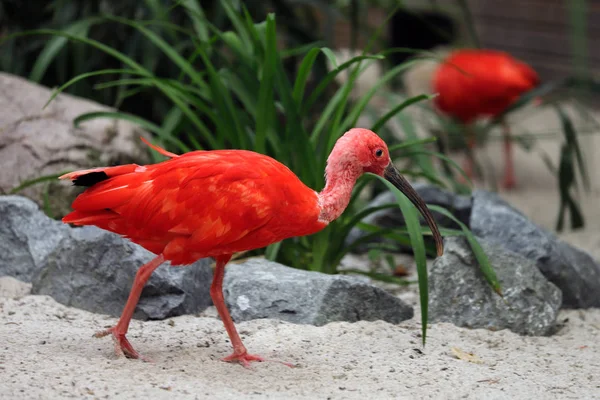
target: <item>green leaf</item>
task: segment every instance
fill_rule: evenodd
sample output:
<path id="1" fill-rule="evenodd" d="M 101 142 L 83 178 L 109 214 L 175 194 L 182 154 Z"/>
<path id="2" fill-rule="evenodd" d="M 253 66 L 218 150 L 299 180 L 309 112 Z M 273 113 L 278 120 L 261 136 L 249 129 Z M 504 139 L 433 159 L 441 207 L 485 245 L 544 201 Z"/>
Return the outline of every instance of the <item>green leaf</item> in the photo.
<path id="1" fill-rule="evenodd" d="M 330 62 L 334 69 L 338 68 L 337 62 L 337 58 L 335 54 L 331 49 L 327 47 L 323 47 L 322 49 L 321 47 L 321 52 L 325 55 Z"/>
<path id="2" fill-rule="evenodd" d="M 427 205 L 430 210 L 438 212 L 451 219 L 460 226 L 472 250 L 475 257 L 486 280 L 497 294 L 502 295 L 502 291 L 500 283 L 494 270 L 487 256 L 474 235 L 467 226 L 455 217 L 454 215 L 444 208 L 434 205 Z"/>
<path id="3" fill-rule="evenodd" d="M 262 67 L 262 76 L 260 83 L 258 106 L 256 119 L 255 144 L 255 151 L 265 154 L 266 150 L 266 145 L 267 131 L 273 127 L 273 119 L 275 115 L 274 100 L 274 78 L 276 70 L 276 53 L 277 49 L 275 19 L 271 13 L 267 18 L 266 23 L 266 45 L 264 63 Z"/>
<path id="4" fill-rule="evenodd" d="M 38 56 L 30 74 L 29 79 L 35 82 L 40 82 L 50 65 L 55 59 L 57 55 L 67 44 L 67 37 L 54 36 L 48 41 Z M 76 36 L 87 36 L 88 31 L 91 26 L 104 20 L 101 18 L 87 18 L 75 22 L 64 28 L 64 32 Z"/>
<path id="5" fill-rule="evenodd" d="M 317 57 L 322 50 L 323 49 L 313 48 L 306 55 L 303 60 L 298 69 L 297 76 L 295 81 L 293 93 L 293 97 L 297 104 L 301 104 L 304 95 L 304 91 L 310 74 L 312 70 L 314 63 Z"/>
<path id="6" fill-rule="evenodd" d="M 383 59 L 383 56 L 358 56 L 342 64 L 330 72 L 324 77 L 311 94 L 309 98 L 303 105 L 302 111 L 302 115 L 306 114 L 310 108 L 316 101 L 320 96 L 326 88 L 334 79 L 338 74 L 355 64 L 363 60 L 372 60 Z"/>
<path id="7" fill-rule="evenodd" d="M 89 120 L 100 118 L 106 118 L 124 120 L 136 124 L 149 131 L 157 134 L 163 140 L 177 146 L 182 153 L 190 150 L 185 144 L 178 139 L 167 134 L 163 129 L 163 128 L 155 124 L 140 117 L 120 112 L 108 112 L 100 111 L 98 112 L 89 112 L 80 115 L 73 120 L 73 124 L 76 128 L 82 123 Z"/>
<path id="8" fill-rule="evenodd" d="M 280 250 L 281 249 L 282 241 L 275 243 L 268 246 L 265 252 L 265 258 L 270 261 L 275 261 Z"/>
<path id="9" fill-rule="evenodd" d="M 418 154 L 429 155 L 440 159 L 444 161 L 449 164 L 456 169 L 469 184 L 472 185 L 472 182 L 470 178 L 455 161 L 444 155 L 438 152 L 423 150 L 419 151 L 415 151 L 407 152 L 402 153 L 402 156 L 409 156 Z"/>
<path id="10" fill-rule="evenodd" d="M 436 97 L 436 95 L 427 95 L 423 94 L 405 100 L 397 105 L 389 111 L 383 116 L 372 126 L 371 130 L 376 132 L 382 127 L 392 118 L 401 111 L 413 104 L 420 102 L 424 100 L 429 100 Z"/>
<path id="11" fill-rule="evenodd" d="M 419 284 L 419 291 L 421 310 L 422 336 L 423 346 L 426 341 L 428 315 L 428 279 L 426 257 L 425 246 L 419 221 L 419 213 L 407 197 L 401 192 L 391 183 L 378 175 L 368 174 L 377 177 L 394 195 L 402 212 L 409 235 L 417 268 Z"/>
<path id="12" fill-rule="evenodd" d="M 206 18 L 203 10 L 198 1 L 194 0 L 183 0 L 179 3 L 185 7 L 189 17 L 193 23 L 194 29 L 199 39 L 204 42 L 207 42 L 209 38 L 208 30 L 206 22 Z"/>
<path id="13" fill-rule="evenodd" d="M 147 76 L 146 73 L 134 70 L 124 69 L 105 69 L 103 70 L 95 71 L 87 73 L 81 74 L 73 78 L 58 88 L 54 90 L 51 96 L 42 108 L 44 109 L 62 92 L 67 88 L 81 80 L 86 79 L 90 77 L 102 75 L 119 74 L 129 74 Z"/>
<path id="14" fill-rule="evenodd" d="M 590 183 L 589 178 L 583 157 L 581 149 L 579 145 L 576 132 L 572 121 L 560 106 L 555 107 L 560 120 L 564 135 L 569 148 L 573 150 L 575 155 L 578 166 L 583 180 L 584 187 L 588 192 L 590 189 Z"/>
<path id="15" fill-rule="evenodd" d="M 64 171 L 59 173 L 47 175 L 32 179 L 23 181 L 20 185 L 10 190 L 9 194 L 16 194 L 25 189 L 31 186 L 42 183 L 56 180 L 61 176 L 69 172 L 70 171 Z"/>
<path id="16" fill-rule="evenodd" d="M 435 176 L 436 172 L 432 162 L 431 162 L 430 158 L 423 154 L 424 148 L 422 145 L 416 145 L 416 150 L 410 153 L 417 164 L 424 173 L 430 176 Z M 409 140 L 414 140 L 418 139 L 418 135 L 415 127 L 413 123 L 411 118 L 407 115 L 398 115 L 397 117 L 400 124 L 404 133 Z M 404 153 L 405 157 L 408 153 Z"/>

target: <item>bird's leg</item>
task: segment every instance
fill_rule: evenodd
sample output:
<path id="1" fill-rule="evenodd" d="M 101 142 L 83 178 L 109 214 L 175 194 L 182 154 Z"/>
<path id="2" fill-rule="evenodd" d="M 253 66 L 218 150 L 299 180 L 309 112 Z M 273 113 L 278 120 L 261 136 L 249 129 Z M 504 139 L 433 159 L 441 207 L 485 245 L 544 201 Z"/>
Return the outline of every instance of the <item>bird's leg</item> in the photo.
<path id="1" fill-rule="evenodd" d="M 232 320 L 229 312 L 225 303 L 222 288 L 225 266 L 232 256 L 230 255 L 225 256 L 216 257 L 216 266 L 214 272 L 213 280 L 210 289 L 210 295 L 222 321 L 233 346 L 234 352 L 229 356 L 224 358 L 223 361 L 239 361 L 243 366 L 248 367 L 252 361 L 265 361 L 262 357 L 254 355 L 248 354 L 247 350 L 243 344 Z"/>
<path id="2" fill-rule="evenodd" d="M 466 174 L 470 179 L 474 179 L 474 169 L 473 152 L 476 146 L 476 138 L 472 137 L 468 139 L 467 144 L 468 148 L 465 160 L 463 166 L 463 168 Z"/>
<path id="3" fill-rule="evenodd" d="M 271 361 L 257 355 L 253 355 L 248 353 L 236 329 L 224 300 L 222 286 L 225 266 L 231 258 L 231 255 L 215 257 L 216 265 L 214 272 L 213 279 L 210 289 L 210 295 L 222 321 L 233 346 L 234 350 L 232 354 L 222 359 L 227 362 L 238 361 L 245 367 L 249 367 L 251 362 L 256 361 Z M 293 368 L 292 364 L 281 362 L 283 364 Z"/>
<path id="4" fill-rule="evenodd" d="M 463 169 L 465 173 L 469 179 L 473 180 L 474 176 L 474 150 L 476 146 L 476 137 L 475 133 L 470 125 L 465 126 L 466 134 L 466 141 L 467 147 L 465 150 L 465 158 L 463 161 Z M 460 176 L 459 181 L 466 183 Z"/>
<path id="5" fill-rule="evenodd" d="M 514 170 L 514 162 L 513 157 L 511 137 L 510 128 L 507 122 L 504 120 L 503 124 L 504 154 L 505 154 L 505 169 L 503 181 L 503 187 L 506 189 L 513 189 L 516 185 L 516 180 Z"/>
<path id="6" fill-rule="evenodd" d="M 127 301 L 117 325 L 104 331 L 97 332 L 94 336 L 98 338 L 111 334 L 115 342 L 115 351 L 118 356 L 126 356 L 130 358 L 147 360 L 136 351 L 125 336 L 128 330 L 129 324 L 139 300 L 143 288 L 155 269 L 165 261 L 163 255 L 160 255 L 155 258 L 140 268 L 137 272 Z"/>

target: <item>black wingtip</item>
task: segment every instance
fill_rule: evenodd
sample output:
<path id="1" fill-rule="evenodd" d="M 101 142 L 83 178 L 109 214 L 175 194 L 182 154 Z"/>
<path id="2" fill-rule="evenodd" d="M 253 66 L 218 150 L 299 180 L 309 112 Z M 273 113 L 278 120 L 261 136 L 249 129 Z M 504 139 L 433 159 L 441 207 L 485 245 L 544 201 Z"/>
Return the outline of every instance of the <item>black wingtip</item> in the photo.
<path id="1" fill-rule="evenodd" d="M 73 185 L 78 186 L 90 187 L 96 184 L 109 178 L 105 172 L 101 171 L 99 172 L 92 172 L 82 175 L 78 177 L 73 180 Z"/>

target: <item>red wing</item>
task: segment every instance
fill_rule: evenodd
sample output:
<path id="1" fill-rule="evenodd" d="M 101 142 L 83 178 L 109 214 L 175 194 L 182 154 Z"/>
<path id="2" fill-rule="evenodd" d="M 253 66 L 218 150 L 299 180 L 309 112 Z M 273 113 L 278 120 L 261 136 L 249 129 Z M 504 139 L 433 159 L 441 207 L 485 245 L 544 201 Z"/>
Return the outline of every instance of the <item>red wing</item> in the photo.
<path id="1" fill-rule="evenodd" d="M 138 168 L 134 172 L 112 177 L 93 186 L 77 198 L 73 204 L 74 212 L 67 216 L 63 221 L 83 225 L 92 224 L 128 237 L 133 241 L 155 253 L 162 253 L 175 264 L 190 263 L 201 257 L 243 250 L 234 248 L 247 234 L 253 233 L 253 243 L 244 242 L 245 246 L 262 247 L 276 239 L 274 233 L 261 228 L 267 224 L 280 207 L 281 197 L 278 186 L 269 184 L 269 169 L 275 166 L 270 159 L 247 152 L 231 152 L 223 151 L 190 153 L 159 164 Z"/>

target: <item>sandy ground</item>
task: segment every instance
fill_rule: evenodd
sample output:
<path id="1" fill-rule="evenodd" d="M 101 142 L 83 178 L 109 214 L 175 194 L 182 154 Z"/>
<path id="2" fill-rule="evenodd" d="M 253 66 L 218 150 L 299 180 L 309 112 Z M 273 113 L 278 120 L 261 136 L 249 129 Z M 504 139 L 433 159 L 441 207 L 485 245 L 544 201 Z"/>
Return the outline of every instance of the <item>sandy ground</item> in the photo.
<path id="1" fill-rule="evenodd" d="M 560 318 L 564 327 L 553 337 L 523 337 L 506 331 L 494 332 L 458 328 L 449 324 L 431 325 L 427 347 L 420 346 L 420 325 L 413 320 L 397 326 L 382 322 L 332 323 L 323 327 L 302 326 L 271 320 L 259 320 L 237 324 L 248 349 L 264 356 L 294 363 L 297 367 L 289 368 L 276 362 L 254 363 L 250 369 L 219 361 L 231 350 L 221 323 L 210 308 L 205 316 L 183 316 L 164 321 L 132 322 L 130 338 L 140 352 L 153 359 L 152 363 L 114 358 L 110 339 L 92 339 L 93 332 L 113 323 L 114 319 L 62 306 L 45 296 L 26 296 L 19 299 L 0 298 L 0 334 L 4 341 L 0 349 L 0 393 L 6 399 L 97 398 L 203 399 L 276 398 L 296 399 L 427 398 L 453 399 L 466 398 L 506 399 L 556 398 L 589 399 L 600 397 L 600 342 L 600 310 L 562 312 Z M 452 348 L 474 353 L 480 364 L 455 358 Z"/>

